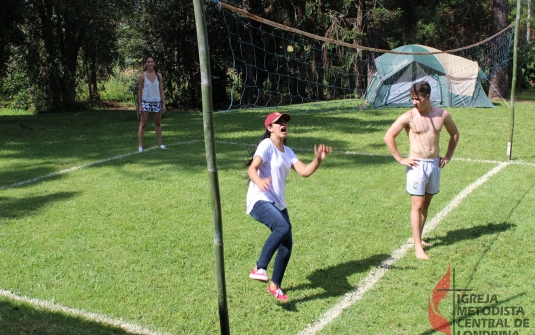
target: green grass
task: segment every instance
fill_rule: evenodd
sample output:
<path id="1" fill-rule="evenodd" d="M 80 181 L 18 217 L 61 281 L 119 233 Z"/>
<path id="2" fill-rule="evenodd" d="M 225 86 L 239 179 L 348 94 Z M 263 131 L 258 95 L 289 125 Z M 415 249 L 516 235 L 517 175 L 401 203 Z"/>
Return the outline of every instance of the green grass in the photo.
<path id="1" fill-rule="evenodd" d="M 532 90 L 522 90 L 524 91 L 519 91 L 515 92 L 516 99 L 520 100 L 521 101 L 531 101 L 531 102 L 535 101 L 535 92 Z"/>
<path id="2" fill-rule="evenodd" d="M 13 116 L 20 115 L 18 116 L 27 115 L 32 115 L 34 114 L 32 109 L 24 110 L 26 109 L 7 108 L 8 107 L 4 108 L 0 108 L 0 116 Z"/>
<path id="3" fill-rule="evenodd" d="M 0 289 L 125 321 L 157 331 L 179 334 L 219 334 L 214 262 L 212 220 L 201 114 L 171 111 L 163 117 L 163 136 L 169 150 L 154 149 L 136 155 L 138 123 L 133 110 L 97 111 L 32 116 L 0 112 L 0 257 L 3 270 L 0 274 Z M 292 172 L 288 180 L 288 206 L 293 225 L 294 251 L 283 285 L 291 300 L 281 305 L 266 293 L 266 285 L 247 279 L 269 230 L 245 214 L 246 182 L 243 164 L 261 135 L 265 112 L 214 113 L 214 126 L 223 223 L 227 291 L 230 325 L 232 334 L 296 334 L 336 304 L 409 237 L 409 199 L 404 190 L 404 169 L 390 157 L 382 139 L 388 127 L 404 109 L 350 111 L 346 113 L 292 113 L 288 143 L 305 163 L 311 160 L 313 144 L 328 143 L 335 150 L 312 177 L 304 179 Z M 456 286 L 498 295 L 500 306 L 523 306 L 529 319 L 534 320 L 533 260 L 532 207 L 535 195 L 535 156 L 531 145 L 534 126 L 530 103 L 518 102 L 515 108 L 514 162 L 521 163 L 508 166 L 468 196 L 428 237 L 437 246 L 429 250 L 431 262 L 416 261 L 411 252 L 394 265 L 373 289 L 329 325 L 320 334 L 434 334 L 428 320 L 427 297 L 449 266 L 456 270 Z M 498 164 L 486 161 L 505 161 L 509 133 L 510 109 L 501 103 L 496 109 L 450 109 L 461 135 L 455 158 L 443 173 L 441 192 L 434 199 L 429 215 L 430 219 L 459 193 Z M 0 297 L 0 334 L 124 334 L 128 332 L 90 320 Z M 8 185 L 128 153 L 133 154 L 15 187 Z M 157 145 L 151 124 L 144 139 L 147 147 Z M 400 143 L 401 152 L 408 152 L 408 141 L 402 135 Z M 449 304 L 445 300 L 440 306 L 446 317 Z M 448 146 L 444 135 L 442 149 Z"/>

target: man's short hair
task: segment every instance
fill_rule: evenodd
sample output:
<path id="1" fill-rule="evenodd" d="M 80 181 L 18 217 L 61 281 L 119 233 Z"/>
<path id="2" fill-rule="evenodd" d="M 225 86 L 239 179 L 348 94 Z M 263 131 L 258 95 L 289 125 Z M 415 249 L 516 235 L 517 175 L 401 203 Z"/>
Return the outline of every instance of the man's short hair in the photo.
<path id="1" fill-rule="evenodd" d="M 430 95 L 431 91 L 431 87 L 427 81 L 421 81 L 412 85 L 410 89 L 410 94 L 413 95 L 421 95 L 425 97 L 425 96 Z"/>

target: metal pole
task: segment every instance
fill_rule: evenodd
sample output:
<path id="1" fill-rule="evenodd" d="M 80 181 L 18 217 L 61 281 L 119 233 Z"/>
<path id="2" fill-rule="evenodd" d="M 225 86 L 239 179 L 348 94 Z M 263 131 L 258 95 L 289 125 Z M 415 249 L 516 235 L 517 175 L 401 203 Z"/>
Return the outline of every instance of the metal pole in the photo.
<path id="1" fill-rule="evenodd" d="M 515 26 L 514 39 L 513 64 L 512 82 L 511 91 L 511 117 L 510 136 L 507 148 L 507 158 L 510 162 L 512 155 L 513 138 L 514 128 L 514 116 L 515 94 L 516 83 L 517 69 L 517 62 L 518 40 L 518 36 L 521 4 L 520 0 L 517 0 L 517 9 Z"/>
<path id="2" fill-rule="evenodd" d="M 220 328 L 221 334 L 230 334 L 225 278 L 222 225 L 220 195 L 217 169 L 216 163 L 215 145 L 213 123 L 213 108 L 209 50 L 206 23 L 203 0 L 193 0 L 194 6 L 200 65 L 203 115 L 204 136 L 207 166 L 210 184 L 213 226 L 214 230 L 214 247 L 216 274 L 216 284 L 217 290 L 220 321 Z"/>

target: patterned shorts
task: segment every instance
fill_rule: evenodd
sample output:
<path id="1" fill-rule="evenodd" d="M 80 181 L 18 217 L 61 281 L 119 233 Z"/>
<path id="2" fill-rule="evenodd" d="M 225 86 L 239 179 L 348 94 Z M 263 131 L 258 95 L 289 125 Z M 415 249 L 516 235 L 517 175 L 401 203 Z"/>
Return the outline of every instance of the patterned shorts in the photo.
<path id="1" fill-rule="evenodd" d="M 146 101 L 142 100 L 142 110 L 146 112 L 150 112 L 157 113 L 161 112 L 162 110 L 163 105 L 161 101 Z"/>

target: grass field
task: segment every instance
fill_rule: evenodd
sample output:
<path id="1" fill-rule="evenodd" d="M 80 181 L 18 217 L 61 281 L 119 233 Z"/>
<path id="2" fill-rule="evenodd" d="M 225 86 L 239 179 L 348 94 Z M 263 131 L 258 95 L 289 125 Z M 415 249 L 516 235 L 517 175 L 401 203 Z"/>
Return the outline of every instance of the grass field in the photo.
<path id="1" fill-rule="evenodd" d="M 465 293 L 496 297 L 490 302 L 457 303 L 457 307 L 522 307 L 523 313 L 456 317 L 455 334 L 482 335 L 476 331 L 508 331 L 507 335 L 535 333 L 535 291 L 533 287 L 535 246 L 533 204 L 535 200 L 534 103 L 526 101 L 516 104 L 512 162 L 504 165 L 510 130 L 510 108 L 499 103 L 496 109 L 449 109 L 462 134 L 454 159 L 442 173 L 441 192 L 434 199 L 428 216 L 435 228 L 426 235 L 436 246 L 428 250 L 431 262 L 415 260 L 412 248 L 389 263 L 387 259 L 406 246 L 411 233 L 408 217 L 411 202 L 404 190 L 405 170 L 390 156 L 381 138 L 402 109 L 352 111 L 345 113 L 292 113 L 288 142 L 303 162 L 311 161 L 313 144 L 331 144 L 334 151 L 312 177 L 304 179 L 293 173 L 288 180 L 288 206 L 293 225 L 294 251 L 282 286 L 291 300 L 280 304 L 266 292 L 266 285 L 247 278 L 269 230 L 245 214 L 246 176 L 243 164 L 262 134 L 263 112 L 214 113 L 214 120 L 223 223 L 227 293 L 231 334 L 443 334 L 430 327 L 427 299 L 450 265 L 453 274 L 451 286 Z M 32 116 L 0 110 L 0 327 L 0 334 L 218 334 L 219 328 L 214 262 L 212 220 L 201 113 L 169 111 L 163 118 L 163 136 L 169 150 L 157 150 L 153 128 L 149 126 L 144 145 L 152 149 L 137 154 L 137 121 L 133 110 L 90 111 Z M 468 327 L 469 319 L 506 320 L 511 327 Z M 450 292 L 439 306 L 442 314 L 452 322 L 454 294 Z M 400 151 L 408 152 L 407 138 L 400 138 Z M 513 327 L 516 319 L 525 320 L 522 327 Z M 441 145 L 445 151 L 447 135 Z"/>

